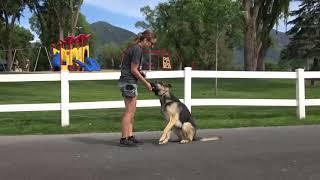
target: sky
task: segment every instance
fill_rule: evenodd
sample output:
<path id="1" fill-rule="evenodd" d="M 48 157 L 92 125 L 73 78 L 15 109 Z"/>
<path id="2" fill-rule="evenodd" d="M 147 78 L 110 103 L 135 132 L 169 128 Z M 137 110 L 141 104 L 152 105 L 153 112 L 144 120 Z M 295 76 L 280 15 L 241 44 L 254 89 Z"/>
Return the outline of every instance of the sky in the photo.
<path id="1" fill-rule="evenodd" d="M 135 26 L 135 22 L 144 20 L 144 15 L 140 12 L 140 8 L 149 5 L 152 9 L 160 2 L 165 2 L 168 0 L 84 0 L 84 3 L 81 8 L 81 12 L 85 15 L 89 23 L 93 23 L 99 21 L 105 21 L 113 25 L 126 29 L 135 33 L 142 31 L 142 29 L 137 29 Z M 33 14 L 27 9 L 23 11 L 23 16 L 20 20 L 20 24 L 24 27 L 30 29 L 29 20 L 30 16 Z M 285 32 L 286 28 L 284 21 L 280 21 L 278 28 L 278 31 Z M 291 2 L 290 6 L 290 10 L 294 10 L 298 9 L 299 2 Z M 34 31 L 35 39 L 38 39 Z M 288 26 L 287 28 L 289 29 L 292 27 Z"/>

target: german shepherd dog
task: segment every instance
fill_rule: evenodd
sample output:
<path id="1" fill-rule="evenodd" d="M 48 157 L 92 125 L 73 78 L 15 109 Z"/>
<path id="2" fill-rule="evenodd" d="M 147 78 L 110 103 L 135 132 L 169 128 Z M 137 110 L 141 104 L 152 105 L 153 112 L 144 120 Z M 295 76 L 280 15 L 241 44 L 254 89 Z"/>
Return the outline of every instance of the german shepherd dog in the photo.
<path id="1" fill-rule="evenodd" d="M 193 140 L 208 141 L 214 140 L 218 140 L 221 138 L 216 136 L 209 138 L 196 138 L 196 126 L 190 112 L 186 106 L 176 97 L 170 92 L 171 84 L 163 82 L 156 81 L 155 83 L 150 83 L 155 94 L 155 95 L 159 97 L 161 105 L 161 112 L 163 116 L 167 123 L 166 127 L 163 131 L 161 138 L 159 140 L 159 144 L 165 144 L 169 141 L 171 132 L 172 130 L 176 134 L 179 139 L 179 142 L 183 144 L 192 142 Z"/>

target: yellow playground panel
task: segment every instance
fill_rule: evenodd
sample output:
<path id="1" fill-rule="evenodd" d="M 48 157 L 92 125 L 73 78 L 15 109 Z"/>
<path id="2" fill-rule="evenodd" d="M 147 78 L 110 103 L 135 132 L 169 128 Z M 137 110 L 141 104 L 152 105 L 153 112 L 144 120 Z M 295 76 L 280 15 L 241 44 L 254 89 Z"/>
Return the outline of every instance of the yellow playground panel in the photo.
<path id="1" fill-rule="evenodd" d="M 70 54 L 70 50 L 67 50 L 63 48 L 61 48 L 61 53 L 61 57 L 62 61 L 66 62 L 67 67 L 68 66 L 70 65 L 74 65 L 73 59 L 74 60 L 78 60 L 82 62 L 84 62 L 85 58 L 88 57 L 89 57 L 89 45 L 85 45 L 87 46 L 77 48 L 73 48 Z M 60 53 L 59 49 L 53 48 L 53 54 L 55 54 Z"/>

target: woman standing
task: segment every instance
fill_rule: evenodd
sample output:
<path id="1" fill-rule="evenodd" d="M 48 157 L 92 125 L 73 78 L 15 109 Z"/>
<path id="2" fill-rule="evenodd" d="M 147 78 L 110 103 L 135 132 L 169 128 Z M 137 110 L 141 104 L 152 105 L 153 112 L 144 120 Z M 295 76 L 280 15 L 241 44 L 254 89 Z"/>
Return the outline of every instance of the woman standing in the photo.
<path id="1" fill-rule="evenodd" d="M 132 45 L 128 47 L 126 51 L 124 52 L 121 69 L 121 75 L 119 81 L 119 86 L 121 91 L 124 98 L 125 108 L 122 118 L 121 122 L 121 126 L 122 136 L 120 140 L 120 146 L 136 146 L 142 142 L 137 140 L 133 134 L 134 118 L 136 110 L 136 106 L 138 93 L 137 88 L 138 90 L 137 81 L 140 80 L 144 84 L 148 91 L 152 91 L 152 88 L 149 82 L 145 79 L 145 75 L 140 70 L 141 60 L 143 52 L 142 48 L 151 48 L 155 44 L 157 40 L 156 36 L 153 32 L 146 30 L 138 35 Z"/>

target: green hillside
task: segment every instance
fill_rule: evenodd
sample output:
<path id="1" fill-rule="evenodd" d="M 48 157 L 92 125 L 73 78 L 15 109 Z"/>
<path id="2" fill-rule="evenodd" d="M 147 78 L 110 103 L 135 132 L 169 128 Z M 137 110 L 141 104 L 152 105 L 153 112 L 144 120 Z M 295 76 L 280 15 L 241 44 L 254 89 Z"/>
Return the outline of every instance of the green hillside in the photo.
<path id="1" fill-rule="evenodd" d="M 136 35 L 132 32 L 122 28 L 114 26 L 106 22 L 98 21 L 99 22 L 92 23 L 90 26 L 90 27 L 92 31 L 95 36 L 95 39 L 96 47 L 100 47 L 102 45 L 110 43 L 113 43 L 119 46 L 128 41 L 128 39 Z"/>

